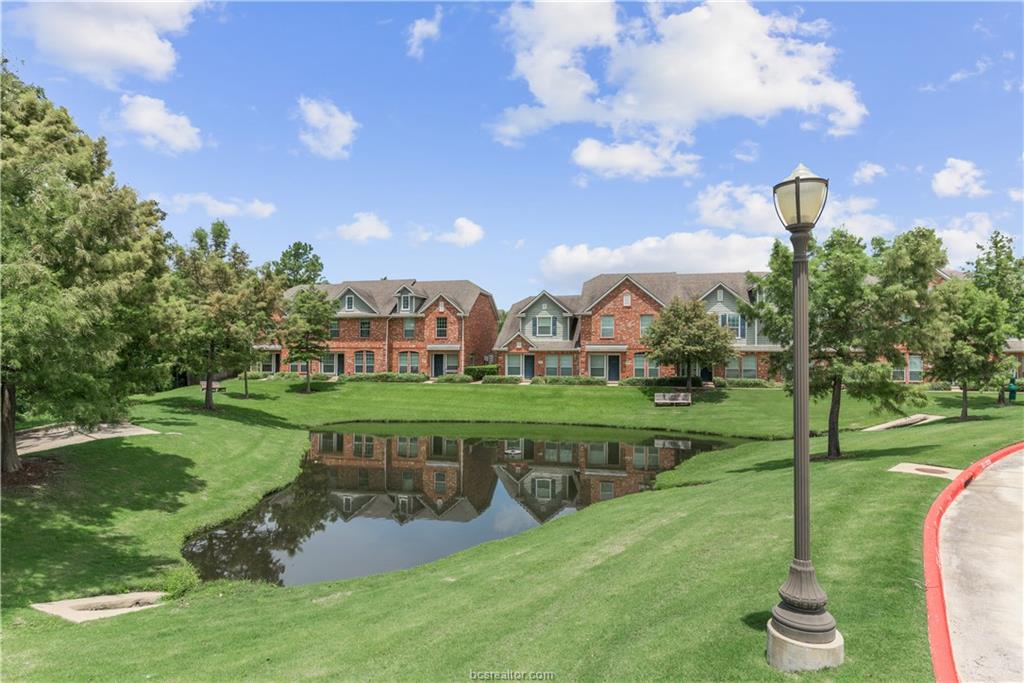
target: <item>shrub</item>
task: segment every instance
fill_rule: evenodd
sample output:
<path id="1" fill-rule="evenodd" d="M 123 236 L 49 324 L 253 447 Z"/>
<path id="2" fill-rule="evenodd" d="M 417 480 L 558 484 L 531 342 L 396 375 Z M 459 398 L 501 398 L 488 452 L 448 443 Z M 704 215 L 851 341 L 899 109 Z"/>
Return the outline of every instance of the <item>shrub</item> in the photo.
<path id="1" fill-rule="evenodd" d="M 164 579 L 164 589 L 170 598 L 177 598 L 198 587 L 200 583 L 200 579 L 196 570 L 191 564 L 185 564 L 174 568 L 167 573 Z"/>
<path id="2" fill-rule="evenodd" d="M 516 376 L 494 375 L 488 375 L 483 377 L 482 382 L 485 384 L 518 384 L 521 382 L 521 378 Z"/>
<path id="3" fill-rule="evenodd" d="M 532 379 L 531 384 L 568 385 L 575 385 L 602 386 L 607 385 L 607 379 L 588 376 L 537 376 Z"/>
<path id="4" fill-rule="evenodd" d="M 470 383 L 474 380 L 469 374 L 448 374 L 436 377 L 434 381 L 437 383 Z"/>
<path id="5" fill-rule="evenodd" d="M 499 367 L 495 364 L 488 365 L 466 366 L 465 373 L 471 377 L 473 381 L 480 381 L 486 376 L 499 375 Z"/>
<path id="6" fill-rule="evenodd" d="M 327 381 L 331 377 L 328 373 L 317 372 L 310 375 L 310 379 L 313 381 Z"/>
<path id="7" fill-rule="evenodd" d="M 268 376 L 268 373 L 258 371 L 256 372 L 248 372 L 247 376 L 249 380 L 260 380 Z"/>
<path id="8" fill-rule="evenodd" d="M 426 381 L 430 378 L 424 373 L 406 373 L 381 372 L 377 373 L 364 373 L 348 375 L 344 376 L 344 382 L 371 382 L 394 383 L 421 383 Z"/>
<path id="9" fill-rule="evenodd" d="M 952 387 L 951 383 L 947 381 L 934 381 L 929 384 L 929 390 L 936 391 L 950 391 Z"/>
<path id="10" fill-rule="evenodd" d="M 734 378 L 727 380 L 727 387 L 737 387 L 741 388 L 746 387 L 767 387 L 772 384 L 766 380 L 758 378 Z M 717 379 L 716 377 L 716 386 L 718 386 Z"/>
<path id="11" fill-rule="evenodd" d="M 287 372 L 279 372 L 273 375 L 273 379 L 286 380 L 294 380 L 304 378 L 304 374 L 299 373 Z"/>
<path id="12" fill-rule="evenodd" d="M 720 377 L 713 377 L 713 383 L 716 388 L 724 388 L 729 386 L 729 382 L 726 378 Z"/>
<path id="13" fill-rule="evenodd" d="M 633 377 L 621 381 L 619 385 L 628 386 L 666 386 L 684 388 L 687 386 L 687 377 L 663 377 L 651 378 Z M 704 382 L 698 377 L 692 377 L 692 388 L 700 388 Z"/>

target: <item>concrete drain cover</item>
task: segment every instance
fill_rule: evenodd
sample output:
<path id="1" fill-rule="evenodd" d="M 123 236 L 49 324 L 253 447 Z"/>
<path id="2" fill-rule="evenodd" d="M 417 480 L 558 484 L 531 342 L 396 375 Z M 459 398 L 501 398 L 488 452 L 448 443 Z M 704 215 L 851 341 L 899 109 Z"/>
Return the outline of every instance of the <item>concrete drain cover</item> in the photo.
<path id="1" fill-rule="evenodd" d="M 961 472 L 961 470 L 936 466 L 910 463 L 901 463 L 887 470 L 890 472 L 896 472 L 940 477 L 952 480 L 956 478 Z"/>
<path id="2" fill-rule="evenodd" d="M 30 605 L 35 609 L 76 623 L 112 617 L 160 606 L 159 600 L 167 594 L 163 592 L 149 591 L 64 600 L 46 603 L 38 603 Z"/>

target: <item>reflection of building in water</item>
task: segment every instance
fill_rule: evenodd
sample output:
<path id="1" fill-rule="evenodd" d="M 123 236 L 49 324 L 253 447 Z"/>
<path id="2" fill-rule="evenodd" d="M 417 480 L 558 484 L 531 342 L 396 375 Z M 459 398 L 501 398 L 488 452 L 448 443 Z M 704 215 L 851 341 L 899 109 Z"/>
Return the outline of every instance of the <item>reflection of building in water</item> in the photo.
<path id="1" fill-rule="evenodd" d="M 355 517 L 390 518 L 402 524 L 415 519 L 465 522 L 475 518 L 489 506 L 496 481 L 488 462 L 468 456 L 464 440 L 435 437 L 398 436 L 386 437 L 368 434 L 347 434 L 323 432 L 311 434 L 310 459 L 325 466 L 330 484 L 330 495 L 335 498 L 346 521 Z"/>
<path id="2" fill-rule="evenodd" d="M 497 476 L 508 495 L 515 500 L 541 524 L 566 510 L 652 488 L 657 473 L 671 468 L 695 452 L 690 441 L 656 439 L 649 446 L 614 442 L 569 442 L 522 439 L 493 440 L 457 439 L 432 436 L 381 436 L 326 432 L 312 434 L 311 459 L 327 467 L 332 496 L 340 502 L 341 515 L 346 521 L 356 516 L 393 519 L 401 523 L 416 519 L 470 521 L 489 507 Z"/>

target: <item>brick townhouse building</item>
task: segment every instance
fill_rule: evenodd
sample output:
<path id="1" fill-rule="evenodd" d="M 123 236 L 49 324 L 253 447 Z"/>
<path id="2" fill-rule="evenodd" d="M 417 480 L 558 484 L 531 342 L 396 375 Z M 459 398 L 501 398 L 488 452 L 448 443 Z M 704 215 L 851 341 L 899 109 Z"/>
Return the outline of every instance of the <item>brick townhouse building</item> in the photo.
<path id="1" fill-rule="evenodd" d="M 613 381 L 634 377 L 674 376 L 676 368 L 655 365 L 648 358 L 648 350 L 641 340 L 642 335 L 664 307 L 675 298 L 701 300 L 711 315 L 734 334 L 736 357 L 725 366 L 699 369 L 706 381 L 716 376 L 768 379 L 770 354 L 780 351 L 780 347 L 764 337 L 756 320 L 749 321 L 740 313 L 739 302 L 752 302 L 755 293 L 748 285 L 745 272 L 699 274 L 665 273 L 636 273 L 602 274 L 584 282 L 580 294 L 554 295 L 544 291 L 513 304 L 495 343 L 497 361 L 503 374 L 528 378 L 538 375 L 589 375 Z"/>
<path id="2" fill-rule="evenodd" d="M 462 372 L 466 366 L 485 363 L 491 356 L 497 330 L 497 310 L 491 294 L 468 280 L 420 281 L 413 279 L 383 279 L 312 285 L 324 292 L 337 305 L 336 318 L 330 325 L 327 354 L 312 363 L 311 371 L 335 375 L 380 372 L 420 372 L 435 376 Z M 305 364 L 288 362 L 288 349 L 272 345 L 262 346 L 266 353 L 258 368 L 267 372 L 287 371 L 305 372 Z M 301 287 L 293 287 L 284 293 L 286 300 L 294 295 Z"/>

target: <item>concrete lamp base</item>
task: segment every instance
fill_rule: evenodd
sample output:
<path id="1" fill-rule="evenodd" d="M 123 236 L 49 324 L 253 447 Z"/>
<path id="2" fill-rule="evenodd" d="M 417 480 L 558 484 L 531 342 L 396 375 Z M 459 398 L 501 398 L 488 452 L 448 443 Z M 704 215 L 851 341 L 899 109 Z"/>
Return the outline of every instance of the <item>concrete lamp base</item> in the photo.
<path id="1" fill-rule="evenodd" d="M 811 671 L 840 666 L 844 660 L 844 641 L 842 635 L 836 630 L 834 640 L 828 643 L 804 643 L 786 636 L 777 631 L 769 619 L 767 626 L 767 657 L 769 665 L 778 670 L 786 672 L 794 672 Z"/>

